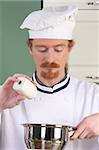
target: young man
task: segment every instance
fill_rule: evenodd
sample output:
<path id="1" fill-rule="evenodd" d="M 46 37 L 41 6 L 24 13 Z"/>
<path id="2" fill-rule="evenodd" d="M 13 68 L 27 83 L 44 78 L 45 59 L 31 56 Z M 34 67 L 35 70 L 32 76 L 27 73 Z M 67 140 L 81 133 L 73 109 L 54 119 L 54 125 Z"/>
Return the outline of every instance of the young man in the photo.
<path id="1" fill-rule="evenodd" d="M 36 84 L 38 91 L 36 98 L 30 101 L 23 95 L 16 92 L 12 89 L 13 83 L 21 76 L 28 78 L 32 82 L 31 78 L 21 74 L 16 74 L 13 76 L 8 78 L 2 86 L 0 90 L 0 107 L 1 111 L 0 126 L 0 150 L 25 150 L 24 137 L 24 131 L 21 125 L 23 123 L 29 122 L 36 123 L 59 124 L 74 126 L 76 130 L 70 141 L 66 145 L 66 149 L 73 150 L 98 150 L 99 148 L 98 138 L 99 134 L 99 87 L 95 84 L 91 84 L 84 81 L 79 80 L 73 77 L 68 75 L 68 58 L 74 43 L 72 36 L 72 32 L 75 24 L 75 15 L 78 8 L 72 7 L 58 7 L 56 8 L 48 8 L 38 11 L 32 13 L 26 18 L 21 27 L 22 29 L 27 28 L 29 32 L 29 42 L 28 40 L 29 51 L 35 61 L 36 71 L 33 75 L 33 80 Z"/>

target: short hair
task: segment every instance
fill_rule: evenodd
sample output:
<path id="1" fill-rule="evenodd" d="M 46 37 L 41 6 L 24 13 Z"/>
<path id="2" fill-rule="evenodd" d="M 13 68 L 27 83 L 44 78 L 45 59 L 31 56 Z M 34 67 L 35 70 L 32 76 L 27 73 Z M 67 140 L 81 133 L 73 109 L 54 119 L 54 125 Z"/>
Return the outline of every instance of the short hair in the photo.
<path id="1" fill-rule="evenodd" d="M 68 40 L 69 42 L 68 46 L 70 47 L 68 48 L 72 48 L 73 47 L 75 43 L 74 40 Z M 27 43 L 30 48 L 32 47 L 32 41 L 35 39 L 28 39 Z"/>

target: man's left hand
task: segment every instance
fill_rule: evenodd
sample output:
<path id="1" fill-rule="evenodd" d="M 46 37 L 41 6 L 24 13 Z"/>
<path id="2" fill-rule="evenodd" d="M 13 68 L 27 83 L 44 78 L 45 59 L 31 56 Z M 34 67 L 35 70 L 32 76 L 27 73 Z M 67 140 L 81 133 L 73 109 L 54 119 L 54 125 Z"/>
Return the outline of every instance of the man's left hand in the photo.
<path id="1" fill-rule="evenodd" d="M 76 128 L 77 129 L 73 135 L 70 139 L 73 140 L 80 139 L 89 138 L 93 138 L 97 136 L 99 136 L 99 113 L 97 113 L 92 115 L 91 115 L 83 119 L 81 122 Z"/>

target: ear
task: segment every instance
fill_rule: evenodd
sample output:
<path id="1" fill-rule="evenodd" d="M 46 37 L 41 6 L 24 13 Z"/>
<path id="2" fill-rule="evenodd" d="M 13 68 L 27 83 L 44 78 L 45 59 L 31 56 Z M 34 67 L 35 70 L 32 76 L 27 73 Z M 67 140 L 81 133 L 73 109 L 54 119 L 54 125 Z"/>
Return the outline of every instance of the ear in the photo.
<path id="1" fill-rule="evenodd" d="M 31 56 L 32 54 L 32 50 L 33 52 L 32 47 L 28 46 L 28 49 Z"/>
<path id="2" fill-rule="evenodd" d="M 69 47 L 68 49 L 69 53 L 71 52 L 72 48 L 73 47 Z"/>
<path id="3" fill-rule="evenodd" d="M 72 40 L 70 40 L 68 44 L 69 50 L 70 53 L 72 49 L 75 44 L 76 43 Z"/>
<path id="4" fill-rule="evenodd" d="M 33 52 L 32 45 L 32 41 L 30 40 L 28 40 L 28 49 L 31 56 L 32 54 L 32 50 Z"/>

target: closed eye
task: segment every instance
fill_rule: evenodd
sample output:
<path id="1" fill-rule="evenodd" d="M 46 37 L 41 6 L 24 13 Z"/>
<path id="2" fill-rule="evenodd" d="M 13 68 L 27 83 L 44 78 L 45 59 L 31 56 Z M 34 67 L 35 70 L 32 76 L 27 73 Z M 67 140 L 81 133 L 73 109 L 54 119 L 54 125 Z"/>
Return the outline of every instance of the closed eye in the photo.
<path id="1" fill-rule="evenodd" d="M 36 46 L 35 49 L 40 52 L 45 52 L 49 49 L 47 47 L 41 46 Z"/>
<path id="2" fill-rule="evenodd" d="M 57 52 L 61 52 L 65 49 L 65 45 L 58 45 L 54 47 L 54 50 Z"/>

